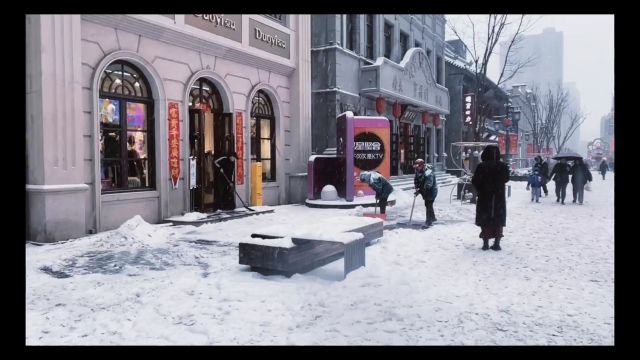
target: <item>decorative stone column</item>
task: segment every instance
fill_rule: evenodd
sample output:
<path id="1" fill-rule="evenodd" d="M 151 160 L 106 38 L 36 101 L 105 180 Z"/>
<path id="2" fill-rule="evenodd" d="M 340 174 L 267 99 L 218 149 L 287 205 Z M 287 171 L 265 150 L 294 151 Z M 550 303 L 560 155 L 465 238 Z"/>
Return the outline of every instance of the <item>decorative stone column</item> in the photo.
<path id="1" fill-rule="evenodd" d="M 85 182 L 84 163 L 85 150 L 90 151 L 92 144 L 87 147 L 83 139 L 83 129 L 81 99 L 81 50 L 80 15 L 26 15 L 26 102 L 27 208 L 27 240 L 39 242 L 53 242 L 86 235 L 86 207 L 88 186 Z"/>
<path id="2" fill-rule="evenodd" d="M 296 69 L 292 77 L 291 108 L 292 115 L 291 124 L 292 141 L 291 164 L 288 175 L 289 179 L 287 186 L 287 202 L 303 202 L 306 198 L 306 186 L 307 180 L 305 175 L 307 167 L 307 161 L 311 154 L 312 137 L 311 128 L 311 15 L 291 15 L 296 23 L 296 42 L 297 48 L 296 61 Z"/>

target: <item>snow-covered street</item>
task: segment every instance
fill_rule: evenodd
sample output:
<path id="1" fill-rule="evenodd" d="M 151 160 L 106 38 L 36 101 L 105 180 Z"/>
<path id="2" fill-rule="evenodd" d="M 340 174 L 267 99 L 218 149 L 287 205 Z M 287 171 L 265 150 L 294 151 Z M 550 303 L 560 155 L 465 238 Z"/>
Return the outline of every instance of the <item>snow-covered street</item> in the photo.
<path id="1" fill-rule="evenodd" d="M 553 181 L 549 183 L 549 195 L 532 204 L 525 182 L 512 182 L 512 196 L 507 199 L 507 225 L 501 251 L 481 251 L 480 228 L 474 225 L 475 205 L 449 199 L 451 187 L 441 187 L 435 206 L 437 224 L 426 230 L 400 229 L 384 230 L 384 236 L 366 250 L 366 265 L 341 280 L 342 260 L 291 278 L 261 275 L 238 263 L 238 243 L 250 240 L 250 234 L 262 227 L 277 225 L 303 227 L 324 216 L 342 216 L 345 222 L 363 210 L 314 209 L 299 205 L 277 206 L 274 213 L 196 227 L 188 226 L 175 227 L 146 224 L 139 216 L 128 221 L 120 229 L 58 244 L 26 246 L 26 343 L 30 345 L 77 344 L 123 345 L 127 344 L 190 345 L 194 344 L 359 345 L 614 345 L 614 173 L 608 173 L 604 182 L 599 173 L 593 172 L 592 192 L 585 192 L 585 205 L 572 204 L 571 185 L 567 188 L 566 206 L 555 202 Z M 388 210 L 391 223 L 397 214 L 409 217 L 412 193 L 395 191 L 397 204 Z M 424 223 L 425 216 L 424 202 L 418 197 L 413 217 Z"/>

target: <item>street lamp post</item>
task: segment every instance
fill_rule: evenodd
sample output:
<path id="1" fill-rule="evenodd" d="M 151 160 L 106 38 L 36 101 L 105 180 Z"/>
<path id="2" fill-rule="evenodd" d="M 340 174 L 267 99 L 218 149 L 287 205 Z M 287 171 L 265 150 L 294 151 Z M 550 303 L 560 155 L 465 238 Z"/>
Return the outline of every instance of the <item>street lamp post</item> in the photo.
<path id="1" fill-rule="evenodd" d="M 503 124 L 505 128 L 506 134 L 506 142 L 505 146 L 506 150 L 505 158 L 505 162 L 509 165 L 510 145 L 510 135 L 509 133 L 511 125 L 510 112 L 511 106 L 511 102 L 510 100 L 505 104 L 506 110 L 506 114 L 505 119 Z"/>

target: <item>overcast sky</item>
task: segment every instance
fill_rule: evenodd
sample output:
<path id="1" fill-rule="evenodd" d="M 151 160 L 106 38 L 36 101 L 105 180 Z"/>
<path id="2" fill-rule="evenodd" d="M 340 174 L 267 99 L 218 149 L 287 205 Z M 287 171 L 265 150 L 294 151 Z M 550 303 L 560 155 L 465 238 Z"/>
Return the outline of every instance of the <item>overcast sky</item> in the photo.
<path id="1" fill-rule="evenodd" d="M 574 82 L 580 94 L 581 108 L 587 114 L 587 118 L 581 129 L 580 140 L 592 140 L 600 135 L 600 119 L 610 111 L 614 92 L 614 15 L 534 15 L 540 18 L 528 34 L 540 34 L 545 27 L 552 27 L 564 33 L 564 65 L 563 72 L 564 82 Z M 498 74 L 499 58 L 497 52 L 493 57 L 489 69 L 489 77 L 495 80 Z M 455 25 L 467 16 L 461 15 L 446 15 Z M 447 40 L 455 38 L 447 28 Z"/>

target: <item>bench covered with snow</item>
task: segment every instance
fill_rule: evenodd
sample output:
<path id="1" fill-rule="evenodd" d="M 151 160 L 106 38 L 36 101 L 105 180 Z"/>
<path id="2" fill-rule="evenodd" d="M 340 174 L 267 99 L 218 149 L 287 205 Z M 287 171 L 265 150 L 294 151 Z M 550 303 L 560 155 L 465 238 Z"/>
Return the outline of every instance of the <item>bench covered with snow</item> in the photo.
<path id="1" fill-rule="evenodd" d="M 382 237 L 383 231 L 383 221 L 379 219 L 349 216 L 330 218 L 319 220 L 314 223 L 296 227 L 295 224 L 280 225 L 261 229 L 251 235 L 255 240 L 239 243 L 239 263 L 251 266 L 251 270 L 266 274 L 278 274 L 290 276 L 296 273 L 304 273 L 344 257 L 344 278 L 350 272 L 365 265 L 365 248 L 372 240 Z"/>

